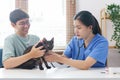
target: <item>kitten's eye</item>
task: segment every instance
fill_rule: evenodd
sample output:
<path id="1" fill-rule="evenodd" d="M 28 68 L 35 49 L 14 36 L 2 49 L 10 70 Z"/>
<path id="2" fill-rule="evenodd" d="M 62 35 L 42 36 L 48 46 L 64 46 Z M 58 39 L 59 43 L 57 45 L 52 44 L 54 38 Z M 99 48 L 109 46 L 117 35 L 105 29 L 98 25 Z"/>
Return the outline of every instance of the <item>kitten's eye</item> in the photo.
<path id="1" fill-rule="evenodd" d="M 47 45 L 48 47 L 50 46 L 48 45 Z"/>

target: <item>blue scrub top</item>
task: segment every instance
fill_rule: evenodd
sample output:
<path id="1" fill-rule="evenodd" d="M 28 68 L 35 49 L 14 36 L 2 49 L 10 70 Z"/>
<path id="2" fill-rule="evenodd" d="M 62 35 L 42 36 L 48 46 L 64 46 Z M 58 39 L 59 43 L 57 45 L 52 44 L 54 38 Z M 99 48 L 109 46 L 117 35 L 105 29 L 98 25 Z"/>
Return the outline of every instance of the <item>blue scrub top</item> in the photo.
<path id="1" fill-rule="evenodd" d="M 89 44 L 85 49 L 84 44 L 84 40 L 82 39 L 78 39 L 77 36 L 75 36 L 72 38 L 64 52 L 64 55 L 68 57 L 69 58 L 71 58 L 77 60 L 84 60 L 89 56 L 93 58 L 97 61 L 92 67 L 105 67 L 106 65 L 106 61 L 108 53 L 108 42 L 104 37 L 99 34 L 96 34 Z"/>

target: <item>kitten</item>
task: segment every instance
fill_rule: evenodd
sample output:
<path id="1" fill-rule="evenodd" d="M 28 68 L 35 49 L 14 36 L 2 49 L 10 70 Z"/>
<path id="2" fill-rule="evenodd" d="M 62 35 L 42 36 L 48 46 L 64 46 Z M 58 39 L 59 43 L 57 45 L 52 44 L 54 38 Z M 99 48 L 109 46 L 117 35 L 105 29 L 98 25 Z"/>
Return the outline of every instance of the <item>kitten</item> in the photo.
<path id="1" fill-rule="evenodd" d="M 47 69 L 48 69 L 52 68 L 50 66 L 49 67 L 47 62 L 44 58 L 44 57 L 48 51 L 53 49 L 54 45 L 54 38 L 53 38 L 49 41 L 48 41 L 44 38 L 42 42 L 39 42 L 37 46 L 36 47 L 36 48 L 42 46 L 44 47 L 41 49 L 45 49 L 46 50 L 44 55 L 41 57 L 33 59 L 31 59 L 22 64 L 17 67 L 17 68 L 28 69 L 32 69 L 36 67 L 38 64 L 39 66 L 40 71 L 41 70 L 45 70 L 44 69 L 42 65 L 42 61 L 43 61 Z M 30 51 L 32 48 L 32 46 L 29 46 L 24 52 L 23 54 L 25 54 L 29 52 L 30 52 Z M 53 64 L 52 66 L 54 67 Z M 51 62 L 51 64 L 52 64 L 52 63 Z"/>

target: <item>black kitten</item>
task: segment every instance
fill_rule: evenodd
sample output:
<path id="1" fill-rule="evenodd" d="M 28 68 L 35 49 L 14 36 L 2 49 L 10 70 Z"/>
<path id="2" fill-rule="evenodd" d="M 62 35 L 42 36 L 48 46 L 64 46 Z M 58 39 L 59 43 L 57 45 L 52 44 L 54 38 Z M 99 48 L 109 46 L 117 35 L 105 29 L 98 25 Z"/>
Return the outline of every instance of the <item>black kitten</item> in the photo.
<path id="1" fill-rule="evenodd" d="M 36 67 L 38 64 L 39 66 L 40 71 L 41 70 L 45 70 L 44 69 L 42 65 L 42 60 L 47 68 L 48 69 L 52 68 L 50 66 L 49 67 L 47 62 L 44 58 L 44 57 L 48 51 L 53 49 L 54 45 L 54 38 L 53 38 L 49 41 L 48 41 L 44 38 L 42 42 L 39 42 L 37 46 L 36 47 L 36 48 L 42 46 L 44 47 L 41 49 L 45 49 L 46 50 L 44 55 L 41 57 L 33 59 L 31 59 L 22 64 L 17 67 L 17 68 L 28 69 L 32 69 Z M 32 48 L 32 46 L 29 46 L 24 52 L 23 54 L 25 54 L 29 52 L 30 52 L 30 51 Z"/>

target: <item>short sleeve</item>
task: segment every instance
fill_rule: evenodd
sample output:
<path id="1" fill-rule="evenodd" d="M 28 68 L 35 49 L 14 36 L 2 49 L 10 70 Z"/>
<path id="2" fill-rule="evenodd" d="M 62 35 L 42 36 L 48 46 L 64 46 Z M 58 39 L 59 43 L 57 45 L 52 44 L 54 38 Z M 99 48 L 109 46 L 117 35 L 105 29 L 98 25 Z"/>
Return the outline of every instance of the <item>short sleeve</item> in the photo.
<path id="1" fill-rule="evenodd" d="M 2 61 L 3 61 L 11 57 L 15 56 L 14 51 L 14 44 L 13 46 L 14 42 L 10 39 L 6 38 L 4 42 L 4 46 L 3 50 Z"/>
<path id="2" fill-rule="evenodd" d="M 66 57 L 71 58 L 72 56 L 73 43 L 73 37 L 70 42 L 69 42 L 67 47 L 64 52 L 64 54 Z"/>
<path id="3" fill-rule="evenodd" d="M 108 42 L 106 41 L 102 42 L 99 42 L 97 46 L 90 52 L 89 56 L 93 58 L 98 62 L 105 64 L 107 58 L 108 52 Z"/>

